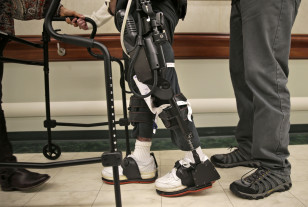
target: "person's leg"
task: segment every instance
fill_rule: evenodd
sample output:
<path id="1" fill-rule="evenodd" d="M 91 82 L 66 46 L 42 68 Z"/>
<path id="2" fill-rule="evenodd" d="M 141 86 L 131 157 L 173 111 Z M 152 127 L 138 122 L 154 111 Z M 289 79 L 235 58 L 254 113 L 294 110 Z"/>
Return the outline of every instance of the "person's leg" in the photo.
<path id="1" fill-rule="evenodd" d="M 27 190 L 42 184 L 46 182 L 50 177 L 46 174 L 40 174 L 28 171 L 24 169 L 8 168 L 0 168 L 0 183 L 2 191 L 23 190 Z M 5 120 L 4 112 L 2 108 L 2 84 L 4 64 L 0 60 L 0 162 L 16 162 L 16 158 L 13 154 L 13 150 L 11 144 L 8 139 Z M 0 56 L 3 56 L 3 51 L 8 41 L 6 40 L 0 40 Z"/>
<path id="2" fill-rule="evenodd" d="M 291 166 L 287 158 L 289 155 L 288 147 L 289 141 L 289 135 L 290 99 L 290 95 L 286 85 L 288 80 L 288 61 L 290 49 L 291 31 L 297 12 L 300 0 L 274 0 L 270 1 L 262 0 L 245 0 L 240 3 L 242 13 L 243 25 L 244 53 L 245 75 L 246 81 L 253 94 L 254 115 L 253 134 L 252 155 L 254 159 L 260 161 L 261 166 L 253 175 L 248 177 L 243 180 L 236 181 L 229 186 L 236 195 L 246 198 L 252 198 L 256 199 L 265 197 L 274 192 L 288 190 L 291 186 L 290 172 Z"/>
<path id="3" fill-rule="evenodd" d="M 129 110 L 129 120 L 133 127 L 131 136 L 136 139 L 134 151 L 123 160 L 121 165 L 119 168 L 120 184 L 133 183 L 150 183 L 154 182 L 157 177 L 157 165 L 154 154 L 150 151 L 152 143 L 153 129 L 154 119 L 154 115 L 149 108 L 143 98 L 139 98 L 134 95 L 130 97 Z M 111 167 L 104 167 L 102 171 L 102 179 L 105 183 L 109 184 L 113 184 L 113 172 Z M 129 62 L 128 58 L 124 54 L 125 67 L 129 66 Z M 138 91 L 137 86 L 134 90 Z M 125 172 L 122 171 L 124 167 Z M 129 69 L 126 67 L 126 71 Z M 127 172 L 126 169 L 130 169 Z"/>
<path id="4" fill-rule="evenodd" d="M 0 181 L 1 189 L 4 191 L 23 190 L 27 190 L 40 185 L 46 182 L 50 177 L 46 174 L 40 174 L 29 171 L 25 169 L 7 168 L 0 168 Z M 4 64 L 0 60 L 0 162 L 16 162 L 16 158 L 13 154 L 12 146 L 8 139 L 6 127 L 5 118 L 2 106 L 2 83 L 4 68 Z M 0 5 L 0 30 L 5 33 L 13 35 L 14 33 L 14 21 L 12 17 L 12 1 L 2 1 Z M 0 38 L 0 56 L 3 56 L 3 51 L 8 41 Z"/>
<path id="5" fill-rule="evenodd" d="M 246 81 L 253 93 L 254 97 L 254 114 L 252 154 L 254 158 L 260 160 L 262 165 L 274 170 L 280 171 L 286 174 L 290 174 L 290 164 L 287 159 L 289 155 L 288 147 L 289 141 L 290 95 L 287 86 L 289 70 L 288 63 L 290 48 L 292 26 L 295 19 L 295 14 L 294 1 L 278 0 L 268 1 L 263 0 L 259 1 L 254 1 L 254 7 L 248 3 L 252 1 L 241 1 L 241 9 L 248 12 L 242 12 L 243 16 L 244 50 L 244 55 L 246 74 Z"/>
<path id="6" fill-rule="evenodd" d="M 197 192 L 211 187 L 213 182 L 219 179 L 220 177 L 216 170 L 201 149 L 199 136 L 193 121 L 189 121 L 188 117 L 181 117 L 185 120 L 185 124 L 187 124 L 189 131 L 191 131 L 193 135 L 191 139 L 192 144 L 198 155 L 202 163 L 204 172 L 202 174 L 201 179 L 203 179 L 204 183 L 203 185 L 198 185 L 195 181 L 193 175 L 195 173 L 194 168 L 195 161 L 190 144 L 189 144 L 185 134 L 181 130 L 179 127 L 174 127 L 170 128 L 171 138 L 173 142 L 180 150 L 184 151 L 184 158 L 176 162 L 174 168 L 168 173 L 155 181 L 156 189 L 159 194 L 165 196 L 178 196 L 193 192 Z M 187 101 L 183 94 L 181 92 L 175 68 L 173 65 L 175 61 L 174 60 L 174 53 L 171 44 L 168 42 L 163 45 L 163 50 L 167 66 L 170 65 L 170 67 L 167 67 L 164 78 L 169 82 L 174 93 L 176 98 L 183 101 Z M 182 106 L 179 106 L 182 111 L 188 111 L 189 104 L 187 104 Z M 166 23 L 168 26 L 168 19 Z M 173 37 L 173 34 L 169 35 Z"/>
<path id="7" fill-rule="evenodd" d="M 0 162 L 15 161 L 16 161 L 16 159 L 13 155 L 13 152 L 11 144 L 8 139 L 6 127 L 5 117 L 4 116 L 4 112 L 2 108 L 2 86 L 3 72 L 4 66 L 3 62 L 0 62 Z M 8 41 L 6 40 L 0 40 L 0 56 L 3 56 L 3 51 Z"/>
<path id="8" fill-rule="evenodd" d="M 239 121 L 237 126 L 235 135 L 238 145 L 238 149 L 226 154 L 218 154 L 211 157 L 211 160 L 214 165 L 218 167 L 228 168 L 232 167 L 241 166 L 253 167 L 259 164 L 251 159 L 252 140 L 253 126 L 253 117 L 254 119 L 253 110 L 253 96 L 252 92 L 248 86 L 245 79 L 243 45 L 242 22 L 242 16 L 240 11 L 239 2 L 238 0 L 233 0 L 232 5 L 230 20 L 230 61 L 229 59 L 230 74 L 236 99 L 238 116 L 239 116 Z"/>
<path id="9" fill-rule="evenodd" d="M 175 68 L 172 65 L 175 62 L 173 49 L 170 43 L 166 42 L 163 46 L 163 49 L 165 57 L 166 63 L 171 63 L 171 65 L 171 66 L 167 68 L 165 74 L 165 78 L 170 84 L 172 89 L 175 96 L 184 96 L 181 92 Z M 180 129 L 181 128 L 175 128 L 177 129 L 172 129 L 170 130 L 171 138 L 173 142 L 180 150 L 185 151 L 191 151 L 190 147 L 185 137 L 185 136 Z M 200 141 L 199 136 L 194 123 L 193 121 L 186 120 L 185 122 L 188 126 L 189 130 L 193 133 L 192 141 L 194 149 L 200 147 Z"/>
<path id="10" fill-rule="evenodd" d="M 160 193 L 163 194 L 167 193 L 171 196 L 183 195 L 189 192 L 199 191 L 206 188 L 211 187 L 213 181 L 220 179 L 218 174 L 200 147 L 200 140 L 194 123 L 187 120 L 186 123 L 193 134 L 192 140 L 193 146 L 196 150 L 202 162 L 206 164 L 206 168 L 209 174 L 205 173 L 204 177 L 208 179 L 205 185 L 201 187 L 200 186 L 196 187 L 193 181 L 191 172 L 192 168 L 190 164 L 195 163 L 190 146 L 187 141 L 180 128 L 175 128 L 170 130 L 173 143 L 179 147 L 184 152 L 184 159 L 176 163 L 176 167 L 169 173 L 156 181 L 156 186 Z M 123 170 L 123 165 L 119 168 L 120 174 L 120 183 L 127 183 L 140 182 L 144 183 L 147 179 L 143 177 L 144 171 L 142 168 L 144 166 L 151 166 L 148 169 L 156 170 L 155 165 L 146 165 L 146 163 L 153 163 L 153 161 L 149 162 L 149 159 L 144 157 L 149 157 L 151 143 L 151 139 L 153 132 L 154 116 L 146 104 L 144 100 L 133 96 L 130 101 L 130 120 L 134 127 L 133 132 L 133 136 L 137 138 L 134 153 L 128 158 L 133 158 L 137 165 L 142 179 L 130 179 L 126 177 L 126 173 Z M 163 45 L 164 57 L 169 66 L 165 72 L 165 78 L 170 84 L 174 94 L 177 96 L 182 97 L 175 69 L 172 65 L 172 62 L 174 65 L 174 54 L 170 43 L 168 42 Z M 112 183 L 113 178 L 111 168 L 104 168 L 102 173 L 103 180 L 108 183 Z M 155 104 L 157 107 L 163 104 L 169 104 L 168 100 L 159 100 L 155 96 Z M 188 179 L 190 183 L 183 184 L 181 181 L 183 177 L 177 173 L 189 172 L 184 175 L 187 182 Z M 187 106 L 181 106 L 183 110 Z"/>

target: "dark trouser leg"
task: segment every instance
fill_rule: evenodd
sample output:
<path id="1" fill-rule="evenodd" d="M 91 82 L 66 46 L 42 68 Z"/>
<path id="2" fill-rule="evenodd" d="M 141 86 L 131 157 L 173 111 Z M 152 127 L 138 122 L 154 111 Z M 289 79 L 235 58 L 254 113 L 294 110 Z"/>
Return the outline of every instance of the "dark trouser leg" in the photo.
<path id="1" fill-rule="evenodd" d="M 299 0 L 246 0 L 240 2 L 240 7 L 242 19 L 244 65 L 246 82 L 253 94 L 253 109 L 254 109 L 252 154 L 253 158 L 261 161 L 261 165 L 286 174 L 290 174 L 290 164 L 287 159 L 289 155 L 288 147 L 289 141 L 289 135 L 290 99 L 290 95 L 286 85 L 288 80 L 288 61 L 290 48 L 291 30 L 296 16 Z"/>
<path id="2" fill-rule="evenodd" d="M 191 150 L 185 137 L 181 130 L 178 128 L 174 130 L 170 130 L 171 136 L 171 138 L 174 144 L 179 147 L 179 149 L 186 151 L 190 151 Z M 173 90 L 174 94 L 179 94 L 181 93 L 175 68 L 173 67 L 168 67 L 165 76 L 166 74 L 166 80 L 168 80 L 171 85 L 171 87 Z M 192 143 L 193 143 L 194 148 L 196 148 L 200 146 L 200 141 L 198 133 L 195 126 L 194 122 L 186 121 L 188 125 L 189 130 L 193 133 Z M 165 58 L 167 63 L 174 63 L 174 53 L 171 44 L 168 42 L 163 45 L 163 47 Z"/>
<path id="3" fill-rule="evenodd" d="M 174 63 L 174 53 L 171 44 L 173 40 L 174 31 L 177 23 L 178 23 L 178 17 L 174 15 L 172 21 L 165 18 L 165 27 L 167 35 L 169 39 L 169 42 L 166 42 L 163 46 L 163 50 L 165 57 L 166 63 Z M 133 131 L 133 137 L 139 137 L 152 138 L 153 134 L 153 123 L 137 123 Z M 170 130 L 172 140 L 175 145 L 179 147 L 179 149 L 186 151 L 190 151 L 191 150 L 184 136 L 179 128 L 175 130 Z M 174 94 L 179 94 L 181 93 L 176 72 L 175 67 L 168 67 L 165 75 L 165 79 L 170 82 L 171 87 L 173 90 Z M 200 147 L 200 141 L 198 133 L 195 126 L 193 122 L 188 123 L 189 130 L 193 132 L 193 137 L 192 141 L 194 148 Z"/>
<path id="4" fill-rule="evenodd" d="M 26 190 L 42 184 L 46 182 L 50 177 L 46 174 L 42 174 L 34 173 L 24 169 L 8 168 L 0 168 L 0 183 L 2 191 L 22 190 Z M 13 154 L 12 146 L 8 139 L 7 134 L 4 113 L 2 109 L 2 89 L 3 67 L 3 62 L 0 62 L 0 162 L 16 162 L 16 158 Z M 1 40 L 0 38 L 0 56 L 3 56 L 3 51 L 6 45 L 7 41 Z"/>
<path id="5" fill-rule="evenodd" d="M 153 123 L 137 123 L 135 127 L 134 126 L 133 135 L 134 137 L 138 137 L 152 138 L 153 128 Z M 179 128 L 178 128 L 174 130 L 170 130 L 171 134 L 171 138 L 174 144 L 179 147 L 179 149 L 186 151 L 190 151 L 191 150 L 186 139 L 185 138 L 183 134 Z M 180 92 L 180 88 L 178 82 L 177 75 L 174 67 L 169 67 L 165 70 L 167 70 L 165 74 L 165 79 L 169 81 L 173 90 L 174 94 L 178 94 L 182 92 Z M 168 42 L 163 45 L 163 49 L 165 56 L 166 62 L 169 63 L 174 63 L 174 55 L 173 50 L 171 44 Z M 200 142 L 198 133 L 195 126 L 193 122 L 188 122 L 188 126 L 190 130 L 191 131 L 192 131 L 194 136 L 193 137 L 192 141 L 194 148 L 196 148 L 200 146 Z M 144 110 L 149 111 L 149 109 L 144 109 L 140 108 L 140 110 Z M 168 103 L 168 101 L 167 101 L 163 101 L 161 102 Z"/>
<path id="6" fill-rule="evenodd" d="M 235 136 L 238 143 L 239 150 L 247 156 L 248 160 L 251 156 L 252 141 L 253 125 L 253 95 L 245 80 L 245 72 L 243 56 L 243 45 L 242 24 L 242 20 L 238 4 L 240 2 L 237 2 L 232 5 L 230 24 L 230 73 L 235 95 L 237 104 L 237 109 L 239 117 L 239 121 L 237 127 Z"/>
<path id="7" fill-rule="evenodd" d="M 4 65 L 3 62 L 0 62 L 0 160 L 1 162 L 6 161 L 15 161 L 15 157 L 13 156 L 12 147 L 8 139 L 4 114 L 2 107 L 2 82 Z M 0 40 L 0 56 L 4 55 L 3 54 L 3 51 L 7 43 L 7 41 L 5 40 Z"/>

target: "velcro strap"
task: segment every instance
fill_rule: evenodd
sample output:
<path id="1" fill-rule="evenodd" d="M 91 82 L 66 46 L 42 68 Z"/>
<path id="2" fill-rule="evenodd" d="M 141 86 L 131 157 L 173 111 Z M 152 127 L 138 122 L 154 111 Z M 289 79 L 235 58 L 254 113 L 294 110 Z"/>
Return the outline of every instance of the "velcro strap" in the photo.
<path id="1" fill-rule="evenodd" d="M 177 161 L 176 162 L 174 166 L 174 168 L 179 169 L 177 168 L 181 167 L 180 161 L 179 160 Z"/>
<path id="2" fill-rule="evenodd" d="M 181 93 L 179 94 L 174 95 L 175 100 L 176 102 L 181 101 L 187 101 L 187 98 Z"/>
<path id="3" fill-rule="evenodd" d="M 154 115 L 150 112 L 151 113 L 147 112 L 143 112 L 129 111 L 129 121 L 133 123 L 137 122 L 152 123 L 153 123 Z"/>
<path id="4" fill-rule="evenodd" d="M 138 166 L 136 162 L 133 158 L 129 157 L 125 157 L 127 158 L 124 158 L 122 163 L 121 166 L 123 169 L 123 173 L 128 179 L 129 180 L 142 179 L 141 176 Z"/>
<path id="5" fill-rule="evenodd" d="M 179 168 L 178 166 L 177 168 L 176 175 L 181 179 L 181 183 L 186 186 L 190 187 L 195 186 L 194 180 L 192 174 L 192 168 L 187 168 L 185 167 L 179 163 L 178 164 L 180 164 Z M 177 162 L 176 164 L 177 166 Z"/>
<path id="6" fill-rule="evenodd" d="M 169 129 L 169 128 L 174 129 L 178 127 L 178 123 L 176 118 L 177 114 L 177 112 L 173 107 L 169 107 L 165 109 L 159 114 L 159 116 L 162 120 L 163 124 L 164 122 L 165 127 Z M 188 112 L 188 110 L 187 106 L 182 106 L 180 109 L 180 115 L 184 121 L 186 121 L 188 120 L 187 116 Z"/>
<path id="7" fill-rule="evenodd" d="M 148 108 L 148 107 L 144 99 L 143 98 L 139 98 L 135 96 L 131 96 L 130 99 L 130 108 Z"/>
<path id="8" fill-rule="evenodd" d="M 135 123 L 141 123 L 139 122 L 148 123 L 153 123 L 154 116 L 153 114 L 148 107 L 148 106 L 143 98 L 139 98 L 135 96 L 131 96 L 130 100 L 129 115 L 129 121 L 132 123 L 133 127 Z"/>
<path id="9" fill-rule="evenodd" d="M 156 169 L 158 166 L 157 161 L 153 152 L 152 152 L 150 154 L 153 158 L 155 163 Z"/>

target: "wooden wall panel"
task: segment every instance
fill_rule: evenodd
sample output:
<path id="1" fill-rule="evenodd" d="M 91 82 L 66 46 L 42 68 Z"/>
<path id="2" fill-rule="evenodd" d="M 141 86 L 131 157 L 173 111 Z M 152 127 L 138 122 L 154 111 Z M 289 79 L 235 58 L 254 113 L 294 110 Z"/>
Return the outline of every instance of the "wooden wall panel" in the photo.
<path id="1" fill-rule="evenodd" d="M 192 33 L 177 33 L 175 35 L 173 47 L 175 52 L 176 59 L 227 59 L 229 56 L 229 35 L 227 34 Z M 49 51 L 50 61 L 85 61 L 96 60 L 88 54 L 86 49 L 72 45 L 69 45 L 65 43 L 60 43 L 61 47 L 65 48 L 66 52 L 66 55 L 62 57 L 57 54 L 57 40 L 52 39 L 49 45 Z M 7 47 L 4 54 L 6 57 L 29 60 L 42 60 L 43 57 L 41 49 L 34 48 L 14 42 L 10 42 Z M 292 35 L 292 40 L 290 58 L 293 59 L 308 59 L 308 35 Z M 120 58 L 122 54 L 119 38 L 120 40 L 119 34 L 109 34 L 105 35 L 101 34 L 96 36 L 96 40 L 106 45 L 112 56 Z M 23 39 L 37 43 L 41 42 L 41 36 L 19 36 Z"/>

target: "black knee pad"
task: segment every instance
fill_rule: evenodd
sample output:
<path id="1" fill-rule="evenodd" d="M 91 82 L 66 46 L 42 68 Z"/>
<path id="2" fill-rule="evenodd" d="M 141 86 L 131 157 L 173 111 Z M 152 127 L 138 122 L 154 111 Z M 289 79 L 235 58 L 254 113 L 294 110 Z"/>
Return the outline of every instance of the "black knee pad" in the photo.
<path id="1" fill-rule="evenodd" d="M 145 123 L 149 123 L 153 124 L 154 116 L 154 115 L 149 108 L 143 98 L 139 98 L 134 95 L 130 97 L 130 105 L 128 109 L 129 111 L 129 120 L 134 127 L 136 123 L 141 123 L 139 122 Z"/>
<path id="2" fill-rule="evenodd" d="M 178 128 L 179 126 L 176 117 L 178 115 L 176 109 L 171 106 L 166 108 L 159 114 L 159 116 L 167 129 L 171 129 L 173 130 Z M 181 105 L 179 106 L 180 110 L 180 115 L 184 121 L 189 121 L 188 118 L 188 106 L 186 105 Z M 187 100 L 185 96 L 181 93 L 176 95 L 175 94 L 174 98 L 176 102 L 180 101 L 187 102 Z"/>

